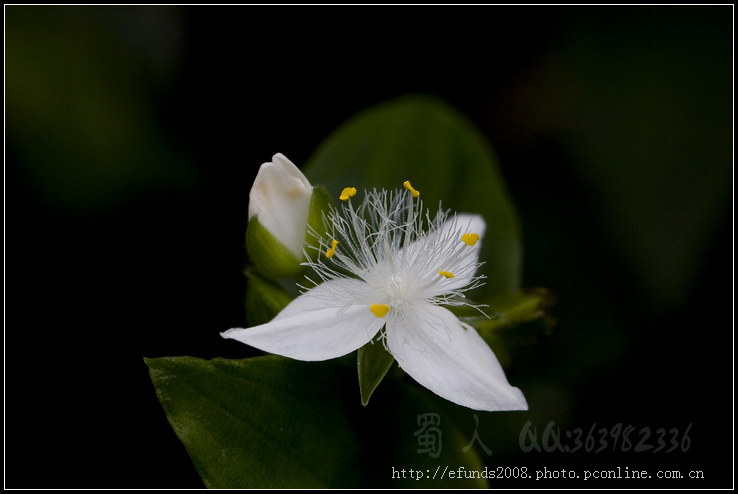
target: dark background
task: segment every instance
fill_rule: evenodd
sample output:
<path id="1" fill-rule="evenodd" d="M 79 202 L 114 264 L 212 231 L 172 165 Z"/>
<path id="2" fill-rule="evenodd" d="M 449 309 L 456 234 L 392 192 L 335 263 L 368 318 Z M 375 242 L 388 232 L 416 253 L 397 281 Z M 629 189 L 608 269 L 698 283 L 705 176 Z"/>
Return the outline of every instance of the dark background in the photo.
<path id="1" fill-rule="evenodd" d="M 489 139 L 520 214 L 525 248 L 524 285 L 549 287 L 556 295 L 554 334 L 541 344 L 516 351 L 512 382 L 522 388 L 531 406 L 530 419 L 541 431 L 551 419 L 566 430 L 598 424 L 685 430 L 692 422 L 690 451 L 608 455 L 520 454 L 500 459 L 507 465 L 704 470 L 705 480 L 695 484 L 685 480 L 668 487 L 730 487 L 733 477 L 732 178 L 732 7 L 471 7 L 463 8 L 187 7 L 6 7 L 6 196 L 5 467 L 7 487 L 203 487 L 201 481 L 159 404 L 142 358 L 176 355 L 239 358 L 251 355 L 246 347 L 220 339 L 219 332 L 246 323 L 243 311 L 245 251 L 243 245 L 249 189 L 259 165 L 279 151 L 301 165 L 329 133 L 359 110 L 407 93 L 435 94 L 466 114 Z"/>

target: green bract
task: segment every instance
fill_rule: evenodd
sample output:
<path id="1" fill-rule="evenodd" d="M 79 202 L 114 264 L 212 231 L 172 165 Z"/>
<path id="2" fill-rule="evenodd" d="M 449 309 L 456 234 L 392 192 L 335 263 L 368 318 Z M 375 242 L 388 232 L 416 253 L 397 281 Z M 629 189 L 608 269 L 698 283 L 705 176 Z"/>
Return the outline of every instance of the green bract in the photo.
<path id="1" fill-rule="evenodd" d="M 250 220 L 246 233 L 246 246 L 251 262 L 255 264 L 262 273 L 268 277 L 275 279 L 295 276 L 303 270 L 301 263 L 303 259 L 297 257 L 267 229 L 261 223 L 259 217 L 255 216 Z"/>

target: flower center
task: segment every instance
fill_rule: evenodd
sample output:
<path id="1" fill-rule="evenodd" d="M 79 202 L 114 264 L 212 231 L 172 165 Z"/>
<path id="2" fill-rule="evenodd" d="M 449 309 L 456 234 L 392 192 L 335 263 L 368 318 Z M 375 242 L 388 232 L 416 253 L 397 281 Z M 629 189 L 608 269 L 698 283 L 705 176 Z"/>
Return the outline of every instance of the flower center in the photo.
<path id="1" fill-rule="evenodd" d="M 384 290 L 387 297 L 392 300 L 399 302 L 407 298 L 408 293 L 408 289 L 406 281 L 400 277 L 395 275 L 391 275 L 387 280 Z"/>
<path id="2" fill-rule="evenodd" d="M 463 293 L 482 284 L 473 274 L 478 264 L 472 248 L 480 241 L 480 234 L 473 232 L 460 232 L 461 227 L 454 218 L 447 224 L 448 214 L 440 209 L 435 219 L 431 220 L 428 213 L 423 214 L 419 191 L 406 181 L 402 192 L 370 191 L 358 207 L 351 203 L 357 192 L 355 187 L 345 187 L 339 199 L 347 204 L 339 210 L 333 208 L 323 219 L 330 236 L 326 238 L 311 232 L 320 241 L 321 247 L 314 247 L 329 263 L 307 261 L 324 281 L 340 278 L 356 278 L 367 283 L 355 293 L 346 293 L 346 298 L 368 303 L 370 311 L 378 318 L 383 318 L 393 311 L 393 317 L 402 317 L 402 313 L 425 301 L 435 304 L 452 305 L 470 305 L 463 301 Z"/>

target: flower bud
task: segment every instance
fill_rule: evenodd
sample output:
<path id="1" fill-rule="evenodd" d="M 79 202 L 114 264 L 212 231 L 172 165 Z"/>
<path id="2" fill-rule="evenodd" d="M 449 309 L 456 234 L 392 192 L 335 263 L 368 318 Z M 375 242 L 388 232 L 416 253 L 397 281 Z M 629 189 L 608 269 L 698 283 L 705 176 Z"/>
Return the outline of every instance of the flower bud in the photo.
<path id="1" fill-rule="evenodd" d="M 265 163 L 261 166 L 250 192 L 248 215 L 249 223 L 246 235 L 246 245 L 251 259 L 264 274 L 273 278 L 293 276 L 299 273 L 303 267 L 299 264 L 304 261 L 303 248 L 305 244 L 313 187 L 301 171 L 283 155 L 279 153 L 273 156 L 273 161 Z"/>

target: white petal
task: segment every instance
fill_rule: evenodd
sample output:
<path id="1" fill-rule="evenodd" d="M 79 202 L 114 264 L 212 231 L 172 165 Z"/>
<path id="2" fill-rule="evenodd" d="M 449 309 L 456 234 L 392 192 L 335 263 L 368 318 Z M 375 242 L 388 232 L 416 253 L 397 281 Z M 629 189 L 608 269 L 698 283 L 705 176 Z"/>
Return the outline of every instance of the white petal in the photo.
<path id="1" fill-rule="evenodd" d="M 260 223 L 299 259 L 303 259 L 303 247 L 305 240 L 310 203 L 313 189 L 308 180 L 297 167 L 282 154 L 276 154 L 273 158 L 274 162 L 265 163 L 261 166 L 250 192 L 248 218 L 258 214 Z"/>
<path id="2" fill-rule="evenodd" d="M 462 213 L 458 213 L 455 215 L 456 221 L 456 229 L 462 230 L 461 233 L 474 233 L 478 234 L 480 238 L 480 243 L 483 238 L 486 231 L 486 223 L 482 216 L 477 214 Z M 447 228 L 451 229 L 453 225 L 453 218 L 451 218 L 444 223 L 443 228 Z"/>
<path id="3" fill-rule="evenodd" d="M 326 282 L 300 296 L 293 301 L 269 323 L 250 328 L 235 328 L 220 334 L 225 338 L 232 338 L 267 352 L 305 361 L 321 361 L 343 356 L 359 348 L 370 341 L 386 322 L 386 318 L 377 318 L 367 305 L 348 305 L 348 294 L 360 293 L 365 290 L 365 283 L 355 280 L 340 279 Z"/>
<path id="4" fill-rule="evenodd" d="M 441 234 L 460 244 L 460 252 L 458 258 L 454 260 L 453 265 L 440 269 L 449 270 L 454 274 L 454 278 L 443 280 L 439 288 L 446 290 L 463 288 L 469 284 L 476 273 L 476 267 L 482 242 L 486 229 L 486 223 L 481 215 L 462 213 L 456 215 L 445 222 L 441 229 Z M 463 243 L 462 238 L 465 233 L 476 233 L 480 238 L 473 247 Z"/>
<path id="5" fill-rule="evenodd" d="M 305 189 L 313 189 L 309 181 L 299 169 L 299 168 L 290 161 L 286 156 L 281 153 L 276 153 L 278 154 L 273 155 L 273 163 L 277 165 L 288 175 L 300 181 Z"/>
<path id="6" fill-rule="evenodd" d="M 508 383 L 503 370 L 493 352 L 473 328 L 461 322 L 447 309 L 426 303 L 417 305 L 419 310 L 405 312 L 404 316 L 389 319 L 387 329 L 388 345 L 391 352 L 402 368 L 419 383 L 445 399 L 473 409 L 490 411 L 509 410 L 527 410 L 528 405 L 521 391 Z"/>
<path id="7" fill-rule="evenodd" d="M 420 280 L 423 287 L 423 297 L 428 298 L 445 294 L 457 289 L 462 289 L 471 283 L 476 271 L 481 241 L 486 229 L 486 223 L 480 215 L 458 214 L 447 220 L 438 228 L 410 244 L 398 254 L 399 265 L 410 267 L 406 270 L 416 279 Z M 465 245 L 462 238 L 465 233 L 476 233 L 481 237 L 474 246 Z M 439 275 L 440 270 L 451 272 L 454 278 L 446 278 Z M 429 279 L 434 282 L 429 284 Z"/>

